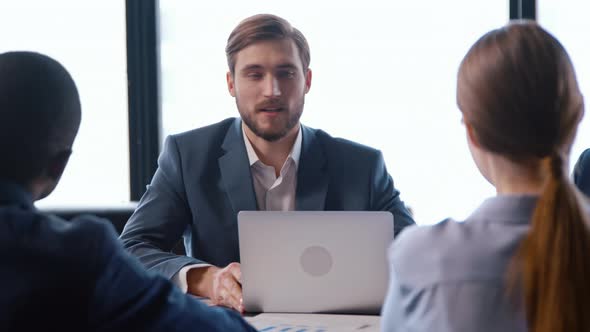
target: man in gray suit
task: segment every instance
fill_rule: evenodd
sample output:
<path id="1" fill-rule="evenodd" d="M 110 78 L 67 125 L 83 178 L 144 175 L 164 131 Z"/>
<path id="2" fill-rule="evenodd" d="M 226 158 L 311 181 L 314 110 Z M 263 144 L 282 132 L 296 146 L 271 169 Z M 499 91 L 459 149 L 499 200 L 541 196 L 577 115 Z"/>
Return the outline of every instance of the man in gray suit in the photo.
<path id="1" fill-rule="evenodd" d="M 228 119 L 210 126 L 168 137 L 159 160 L 159 166 L 149 187 L 121 235 L 124 245 L 150 269 L 160 272 L 189 293 L 210 298 L 215 304 L 227 306 L 242 312 L 238 239 L 236 218 L 239 211 L 252 210 L 370 210 L 392 211 L 395 222 L 395 233 L 414 222 L 401 200 L 385 167 L 380 151 L 349 141 L 331 137 L 327 133 L 300 125 L 299 120 L 303 110 L 305 94 L 310 90 L 312 77 L 309 48 L 305 37 L 282 18 L 272 15 L 256 15 L 241 22 L 229 36 L 226 52 L 229 68 L 227 75 L 228 90 L 235 99 L 241 119 Z M 183 235 L 187 256 L 175 255 L 169 252 Z"/>
<path id="2" fill-rule="evenodd" d="M 586 149 L 580 156 L 576 164 L 574 170 L 574 182 L 579 189 L 586 195 L 590 197 L 590 149 Z"/>

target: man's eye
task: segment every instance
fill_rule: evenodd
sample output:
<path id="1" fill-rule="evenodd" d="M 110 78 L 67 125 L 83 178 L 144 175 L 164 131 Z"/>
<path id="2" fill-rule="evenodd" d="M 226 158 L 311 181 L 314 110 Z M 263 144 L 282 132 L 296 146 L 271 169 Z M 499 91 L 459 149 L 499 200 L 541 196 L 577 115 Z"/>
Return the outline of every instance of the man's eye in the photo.
<path id="1" fill-rule="evenodd" d="M 246 77 L 250 79 L 258 79 L 262 78 L 262 74 L 260 73 L 250 72 L 252 73 L 247 73 Z"/>
<path id="2" fill-rule="evenodd" d="M 291 79 L 295 77 L 295 71 L 289 70 L 285 71 L 280 71 L 277 76 L 280 78 L 284 78 Z"/>

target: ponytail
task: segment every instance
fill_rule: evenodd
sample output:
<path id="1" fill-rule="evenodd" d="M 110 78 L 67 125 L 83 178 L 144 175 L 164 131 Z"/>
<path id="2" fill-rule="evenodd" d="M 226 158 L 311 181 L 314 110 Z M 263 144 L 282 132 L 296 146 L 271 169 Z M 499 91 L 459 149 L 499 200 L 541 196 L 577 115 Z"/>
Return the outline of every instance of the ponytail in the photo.
<path id="1" fill-rule="evenodd" d="M 546 158 L 546 168 L 551 174 L 538 201 L 532 217 L 531 228 L 516 254 L 515 261 L 518 272 L 518 283 L 521 287 L 528 326 L 530 332 L 565 332 L 590 331 L 590 269 L 590 233 L 587 222 L 586 212 L 581 196 L 567 177 L 564 167 L 564 159 L 559 153 Z"/>

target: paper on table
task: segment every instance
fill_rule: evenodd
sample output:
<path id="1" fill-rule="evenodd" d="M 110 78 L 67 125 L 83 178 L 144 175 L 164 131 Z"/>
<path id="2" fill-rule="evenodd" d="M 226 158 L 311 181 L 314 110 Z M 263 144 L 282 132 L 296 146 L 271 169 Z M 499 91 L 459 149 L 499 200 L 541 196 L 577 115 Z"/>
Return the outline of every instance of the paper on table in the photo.
<path id="1" fill-rule="evenodd" d="M 379 328 L 380 316 L 356 315 L 341 315 L 319 314 L 294 314 L 272 313 L 264 313 L 253 317 L 248 317 L 245 319 L 259 331 L 270 332 L 276 332 L 280 331 L 289 332 L 353 332 L 378 332 Z"/>

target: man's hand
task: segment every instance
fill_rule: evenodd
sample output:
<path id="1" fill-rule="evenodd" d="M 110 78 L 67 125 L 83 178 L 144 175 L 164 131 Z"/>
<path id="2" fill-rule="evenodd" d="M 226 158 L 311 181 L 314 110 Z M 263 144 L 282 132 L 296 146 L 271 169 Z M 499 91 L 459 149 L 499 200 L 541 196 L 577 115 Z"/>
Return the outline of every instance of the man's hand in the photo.
<path id="1" fill-rule="evenodd" d="M 241 274 L 240 264 L 234 262 L 224 268 L 220 268 L 213 266 L 191 269 L 187 274 L 188 292 L 198 296 L 202 296 L 210 298 L 213 304 L 229 307 L 234 309 L 241 313 L 244 311 L 242 303 Z"/>

